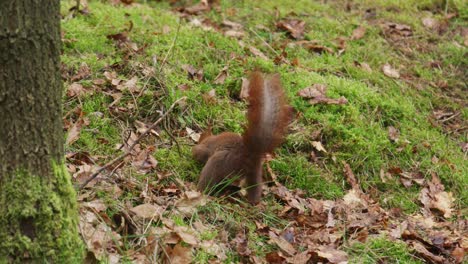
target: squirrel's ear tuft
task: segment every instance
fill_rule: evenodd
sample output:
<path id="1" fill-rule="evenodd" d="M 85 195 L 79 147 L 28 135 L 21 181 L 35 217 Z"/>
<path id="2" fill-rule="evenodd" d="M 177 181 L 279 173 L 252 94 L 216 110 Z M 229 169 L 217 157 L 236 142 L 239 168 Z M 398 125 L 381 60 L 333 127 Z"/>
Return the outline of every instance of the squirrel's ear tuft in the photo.
<path id="1" fill-rule="evenodd" d="M 212 125 L 209 125 L 201 134 L 199 139 L 198 144 L 202 143 L 207 137 L 208 139 L 208 137 L 213 135 L 212 132 Z"/>

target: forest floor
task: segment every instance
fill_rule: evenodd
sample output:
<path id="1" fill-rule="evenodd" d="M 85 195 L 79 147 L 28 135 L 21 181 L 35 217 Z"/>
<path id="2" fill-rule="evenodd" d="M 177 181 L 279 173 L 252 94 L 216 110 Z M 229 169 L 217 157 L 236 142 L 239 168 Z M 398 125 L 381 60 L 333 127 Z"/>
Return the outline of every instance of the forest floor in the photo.
<path id="1" fill-rule="evenodd" d="M 79 12 L 69 10 L 76 1 L 62 1 L 62 75 L 65 81 L 64 121 L 67 132 L 67 166 L 77 187 L 80 210 L 80 231 L 88 250 L 87 260 L 105 263 L 234 263 L 461 263 L 468 248 L 468 200 L 467 131 L 468 5 L 466 1 L 398 1 L 398 5 L 384 0 L 332 1 L 203 1 L 199 3 L 182 1 L 83 1 Z M 286 141 L 265 165 L 265 185 L 262 203 L 251 207 L 241 191 L 218 197 L 205 196 L 195 190 L 201 166 L 192 159 L 191 150 L 204 130 L 211 125 L 215 133 L 226 131 L 242 132 L 245 122 L 246 104 L 240 93 L 250 72 L 255 69 L 281 74 L 282 83 L 297 114 Z M 80 188 L 100 167 L 107 165 L 84 187 Z"/>

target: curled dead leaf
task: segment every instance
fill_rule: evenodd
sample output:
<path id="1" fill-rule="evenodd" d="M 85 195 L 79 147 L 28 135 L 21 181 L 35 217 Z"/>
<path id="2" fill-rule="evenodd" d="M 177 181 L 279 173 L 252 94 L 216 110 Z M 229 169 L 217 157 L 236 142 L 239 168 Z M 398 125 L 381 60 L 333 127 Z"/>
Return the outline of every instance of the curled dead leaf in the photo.
<path id="1" fill-rule="evenodd" d="M 240 94 L 239 97 L 244 100 L 248 99 L 249 91 L 249 83 L 250 85 L 249 79 L 242 77 L 242 81 Z"/>
<path id="2" fill-rule="evenodd" d="M 278 22 L 276 25 L 279 29 L 287 31 L 290 35 L 292 37 L 295 39 L 302 39 L 304 34 L 305 26 L 305 22 L 301 20 L 295 19 L 286 19 Z"/>
<path id="3" fill-rule="evenodd" d="M 223 84 L 228 76 L 228 66 L 224 66 L 226 67 L 223 67 L 219 74 L 216 76 L 213 82 L 215 84 Z"/>
<path id="4" fill-rule="evenodd" d="M 195 142 L 199 142 L 201 135 L 201 133 L 197 133 L 192 129 L 188 127 L 186 127 L 186 131 L 188 136 Z"/>
<path id="5" fill-rule="evenodd" d="M 399 130 L 392 126 L 389 126 L 388 129 L 388 135 L 391 141 L 396 142 L 398 142 L 400 134 Z"/>
<path id="6" fill-rule="evenodd" d="M 383 73 L 387 76 L 391 78 L 395 78 L 396 79 L 400 78 L 400 74 L 397 70 L 387 63 L 382 68 Z"/>

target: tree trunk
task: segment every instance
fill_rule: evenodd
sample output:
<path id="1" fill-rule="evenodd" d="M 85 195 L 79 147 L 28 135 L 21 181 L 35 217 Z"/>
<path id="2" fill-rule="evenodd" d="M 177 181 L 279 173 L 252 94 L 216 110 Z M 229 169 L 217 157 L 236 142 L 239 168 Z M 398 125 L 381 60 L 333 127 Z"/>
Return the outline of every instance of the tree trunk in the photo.
<path id="1" fill-rule="evenodd" d="M 82 257 L 83 247 L 77 231 L 77 212 L 76 199 L 69 175 L 64 166 L 62 115 L 62 86 L 60 72 L 60 0 L 39 1 L 35 0 L 3 0 L 0 6 L 0 263 L 30 261 L 34 262 L 77 263 Z"/>

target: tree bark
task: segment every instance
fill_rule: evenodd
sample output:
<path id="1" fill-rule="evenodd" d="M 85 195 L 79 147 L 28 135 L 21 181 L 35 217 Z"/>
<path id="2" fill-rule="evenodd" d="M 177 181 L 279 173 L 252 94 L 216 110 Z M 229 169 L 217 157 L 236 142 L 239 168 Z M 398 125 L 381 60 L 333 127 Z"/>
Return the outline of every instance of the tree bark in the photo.
<path id="1" fill-rule="evenodd" d="M 77 210 L 75 194 L 63 162 L 62 90 L 60 71 L 60 0 L 41 1 L 33 0 L 3 0 L 0 6 L 0 242 L 0 264 L 4 260 L 9 262 L 29 260 L 40 262 L 46 261 L 55 263 L 64 261 L 74 263 L 82 257 L 83 247 L 77 231 Z"/>

